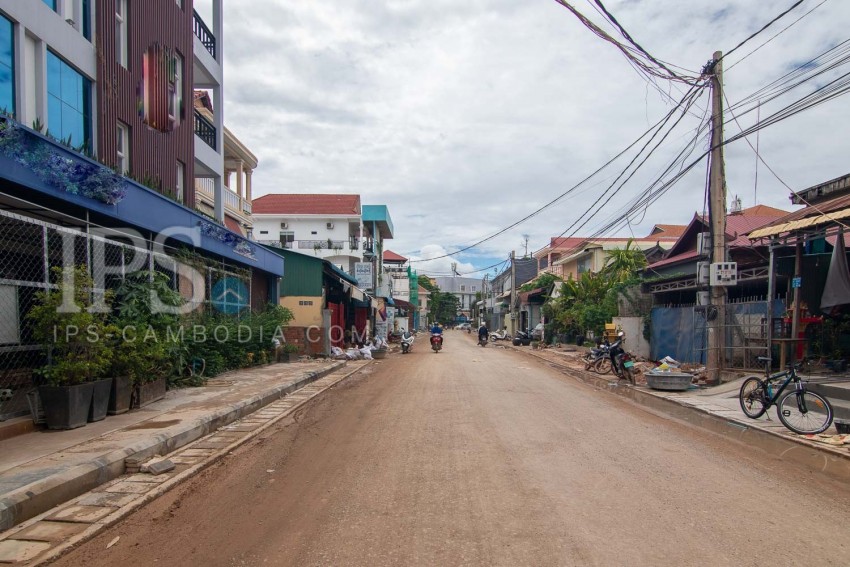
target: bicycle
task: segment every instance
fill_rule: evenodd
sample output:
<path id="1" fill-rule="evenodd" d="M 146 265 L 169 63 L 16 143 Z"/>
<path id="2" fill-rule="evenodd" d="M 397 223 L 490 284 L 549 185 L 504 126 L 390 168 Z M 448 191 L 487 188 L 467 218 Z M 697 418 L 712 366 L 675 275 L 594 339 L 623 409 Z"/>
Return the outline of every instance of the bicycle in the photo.
<path id="1" fill-rule="evenodd" d="M 765 379 L 754 376 L 744 380 L 739 393 L 740 406 L 747 417 L 754 419 L 761 417 L 772 405 L 776 405 L 778 418 L 784 426 L 795 433 L 803 435 L 821 433 L 831 426 L 834 416 L 832 407 L 828 400 L 815 392 L 808 391 L 804 382 L 799 378 L 797 371 L 802 363 L 788 365 L 788 370 L 770 374 L 770 357 L 758 357 L 759 362 L 766 362 Z M 795 389 L 784 394 L 785 390 L 792 381 Z M 774 383 L 784 378 L 776 390 Z"/>

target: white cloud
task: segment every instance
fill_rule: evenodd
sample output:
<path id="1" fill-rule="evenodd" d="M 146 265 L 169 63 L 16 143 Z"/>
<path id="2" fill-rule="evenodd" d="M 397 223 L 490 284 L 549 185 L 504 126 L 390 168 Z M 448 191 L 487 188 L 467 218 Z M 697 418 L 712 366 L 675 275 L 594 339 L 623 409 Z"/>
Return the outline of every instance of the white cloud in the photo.
<path id="1" fill-rule="evenodd" d="M 461 262 L 454 258 L 450 257 L 446 257 L 447 251 L 444 247 L 438 244 L 428 244 L 423 246 L 418 255 L 409 256 L 410 265 L 418 274 L 434 276 L 447 276 L 455 273 L 462 274 L 469 274 L 469 277 L 479 277 L 483 278 L 484 272 L 470 273 L 477 269 L 470 263 Z"/>
<path id="2" fill-rule="evenodd" d="M 641 79 L 614 47 L 591 34 L 566 10 L 553 1 L 358 0 L 328 3 L 257 0 L 225 3 L 225 119 L 228 126 L 261 160 L 253 179 L 255 196 L 275 192 L 359 192 L 365 204 L 387 204 L 396 227 L 391 249 L 405 256 L 427 256 L 423 241 L 448 252 L 500 231 L 568 189 L 630 143 L 670 108 L 660 94 Z M 729 50 L 785 8 L 774 3 L 743 0 L 658 0 L 651 2 L 612 0 L 605 4 L 637 41 L 656 57 L 697 71 L 717 49 Z M 849 103 L 841 98 L 762 131 L 759 142 L 761 155 L 793 188 L 800 189 L 847 173 Z M 729 100 L 735 102 L 843 39 L 850 16 L 850 2 L 828 2 L 737 66 L 742 57 L 811 7 L 805 4 L 725 60 L 725 86 Z M 521 234 L 529 233 L 533 250 L 580 223 L 581 214 L 597 200 L 606 184 L 578 191 L 522 225 L 505 231 L 475 250 L 480 257 L 506 257 L 512 249 L 520 251 Z M 705 169 L 700 165 L 643 216 L 632 219 L 634 234 L 646 234 L 654 223 L 687 223 L 703 205 Z M 699 120 L 690 116 L 640 173 L 578 233 L 591 234 L 643 190 L 680 148 Z M 755 157 L 744 141 L 727 147 L 728 193 L 741 195 L 745 207 L 755 204 Z M 757 197 L 761 203 L 788 209 L 787 190 L 759 165 Z M 575 3 L 593 21 L 603 21 L 587 4 Z M 659 84 L 675 98 L 681 96 L 674 86 Z M 737 124 L 726 124 L 727 137 L 738 133 Z M 452 259 L 433 264 L 448 273 Z M 619 171 L 615 168 L 603 176 L 610 183 Z M 750 114 L 740 120 L 746 128 L 756 117 Z M 197 0 L 202 15 L 209 0 Z M 473 255 L 460 257 L 481 267 Z"/>

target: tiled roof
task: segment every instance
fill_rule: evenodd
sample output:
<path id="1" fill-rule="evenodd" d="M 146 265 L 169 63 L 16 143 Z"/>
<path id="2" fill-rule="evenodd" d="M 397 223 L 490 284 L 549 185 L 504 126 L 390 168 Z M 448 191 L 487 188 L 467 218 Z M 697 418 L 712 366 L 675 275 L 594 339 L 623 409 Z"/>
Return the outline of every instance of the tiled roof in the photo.
<path id="1" fill-rule="evenodd" d="M 670 238 L 677 238 L 684 233 L 688 225 L 662 224 L 656 224 L 651 233 L 647 238 L 655 237 Z"/>
<path id="2" fill-rule="evenodd" d="M 254 198 L 252 202 L 252 214 L 263 214 L 296 215 L 302 214 L 315 215 L 360 215 L 361 211 L 360 202 L 360 196 L 355 194 L 270 194 L 258 198 Z"/>
<path id="3" fill-rule="evenodd" d="M 406 262 L 407 258 L 404 257 L 389 250 L 385 250 L 383 254 L 383 260 L 385 261 Z"/>
<path id="4" fill-rule="evenodd" d="M 225 215 L 224 219 L 224 223 L 227 228 L 236 233 L 242 235 L 242 229 L 239 223 L 234 219 L 226 215 Z"/>
<path id="5" fill-rule="evenodd" d="M 753 246 L 746 235 L 757 228 L 767 225 L 788 214 L 786 211 L 763 205 L 758 205 L 738 212 L 728 214 L 726 220 L 727 247 L 748 247 Z M 669 256 L 648 266 L 648 270 L 680 262 L 694 259 L 700 256 L 694 247 Z M 708 230 L 708 220 L 700 217 L 696 216 L 688 227 L 702 224 L 701 228 L 692 229 L 691 234 L 694 230 L 698 231 Z M 671 251 L 675 252 L 679 248 L 686 245 L 688 240 L 678 242 Z M 695 242 L 691 236 L 691 247 L 695 246 Z M 681 238 L 687 238 L 687 234 L 683 234 Z"/>

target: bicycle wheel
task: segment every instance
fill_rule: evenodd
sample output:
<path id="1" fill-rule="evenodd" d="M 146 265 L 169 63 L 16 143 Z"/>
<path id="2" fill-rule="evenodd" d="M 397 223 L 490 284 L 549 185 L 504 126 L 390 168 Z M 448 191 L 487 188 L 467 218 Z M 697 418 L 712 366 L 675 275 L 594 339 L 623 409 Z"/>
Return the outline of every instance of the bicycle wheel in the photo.
<path id="1" fill-rule="evenodd" d="M 612 371 L 612 367 L 610 359 L 607 357 L 601 357 L 596 363 L 593 368 L 596 373 L 601 374 L 606 374 Z"/>
<path id="2" fill-rule="evenodd" d="M 754 419 L 761 417 L 766 412 L 767 408 L 766 396 L 764 390 L 761 380 L 756 377 L 750 377 L 743 382 L 739 394 L 739 400 L 742 410 L 747 417 Z"/>
<path id="3" fill-rule="evenodd" d="M 813 392 L 804 390 L 800 392 L 792 391 L 783 396 L 777 405 L 777 413 L 780 420 L 787 428 L 800 435 L 821 433 L 831 426 L 833 419 L 833 410 L 828 400 Z"/>

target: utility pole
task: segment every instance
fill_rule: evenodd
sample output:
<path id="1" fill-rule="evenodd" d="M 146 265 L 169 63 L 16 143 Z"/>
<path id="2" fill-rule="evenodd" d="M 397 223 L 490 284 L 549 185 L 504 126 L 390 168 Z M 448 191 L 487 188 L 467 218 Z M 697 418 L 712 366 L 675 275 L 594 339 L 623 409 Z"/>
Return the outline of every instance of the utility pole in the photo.
<path id="1" fill-rule="evenodd" d="M 712 242 L 711 264 L 726 262 L 726 192 L 723 141 L 722 70 L 721 51 L 716 51 L 709 69 L 712 101 L 711 158 L 710 164 L 709 207 Z M 724 363 L 725 341 L 725 321 L 726 287 L 719 285 L 715 285 L 710 288 L 710 305 L 706 313 L 708 324 L 708 337 L 707 378 L 714 383 L 719 383 Z"/>
<path id="2" fill-rule="evenodd" d="M 511 333 L 515 334 L 517 327 L 516 328 L 517 323 L 516 302 L 516 279 L 515 256 L 515 251 L 511 250 L 511 304 L 510 308 L 511 320 Z"/>

